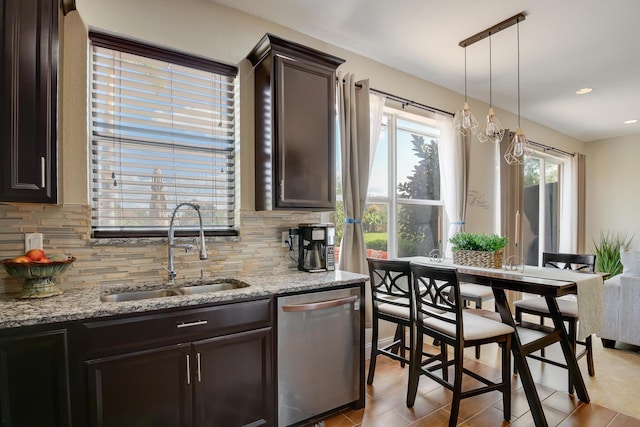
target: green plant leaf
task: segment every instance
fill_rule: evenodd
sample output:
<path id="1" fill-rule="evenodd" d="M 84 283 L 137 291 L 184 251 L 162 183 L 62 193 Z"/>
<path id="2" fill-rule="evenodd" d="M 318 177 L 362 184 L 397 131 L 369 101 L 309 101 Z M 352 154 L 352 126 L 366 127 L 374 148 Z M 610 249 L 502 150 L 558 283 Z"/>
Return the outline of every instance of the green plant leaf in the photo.
<path id="1" fill-rule="evenodd" d="M 627 234 L 613 233 L 608 232 L 600 232 L 600 238 L 598 242 L 594 241 L 594 252 L 596 256 L 596 271 L 609 273 L 611 277 L 622 273 L 623 269 L 623 266 L 620 259 L 620 249 L 629 246 L 634 237 L 627 238 Z"/>
<path id="2" fill-rule="evenodd" d="M 495 234 L 491 234 L 462 232 L 458 232 L 449 238 L 449 242 L 453 244 L 452 251 L 465 250 L 483 251 L 494 252 L 506 247 L 508 243 L 508 238 L 499 236 Z"/>

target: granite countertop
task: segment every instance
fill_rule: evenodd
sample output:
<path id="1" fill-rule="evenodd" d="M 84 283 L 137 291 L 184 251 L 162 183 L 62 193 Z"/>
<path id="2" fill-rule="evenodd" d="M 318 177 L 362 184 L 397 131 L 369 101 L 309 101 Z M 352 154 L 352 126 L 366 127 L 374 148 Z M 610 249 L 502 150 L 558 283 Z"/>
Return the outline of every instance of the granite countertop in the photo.
<path id="1" fill-rule="evenodd" d="M 183 286 L 196 285 L 198 281 L 178 281 L 174 284 L 168 284 L 155 282 L 143 283 L 133 286 L 107 286 L 65 290 L 62 295 L 39 299 L 18 300 L 14 294 L 0 294 L 0 329 L 102 317 L 131 313 L 136 313 L 180 307 L 184 307 L 254 298 L 265 298 L 284 293 L 305 291 L 358 283 L 370 279 L 365 275 L 341 271 L 314 273 L 295 271 L 277 275 L 245 276 L 234 276 L 230 279 L 247 283 L 249 287 L 187 295 L 180 295 L 131 301 L 109 302 L 102 302 L 99 296 L 118 292 L 178 287 Z M 207 282 L 217 278 L 207 278 Z"/>

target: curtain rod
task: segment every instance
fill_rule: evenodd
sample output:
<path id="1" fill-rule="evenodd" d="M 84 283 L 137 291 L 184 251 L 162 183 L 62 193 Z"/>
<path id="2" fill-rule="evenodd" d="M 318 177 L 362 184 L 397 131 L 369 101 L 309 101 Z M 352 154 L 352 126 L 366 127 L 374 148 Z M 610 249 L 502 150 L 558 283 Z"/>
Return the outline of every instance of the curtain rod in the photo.
<path id="1" fill-rule="evenodd" d="M 369 88 L 370 91 L 390 99 L 394 100 L 403 104 L 403 106 L 408 105 L 414 106 L 431 112 L 447 115 L 454 116 L 454 114 L 450 112 L 433 107 L 420 103 L 406 99 L 374 88 Z M 576 154 L 567 152 L 563 150 L 540 143 L 532 141 L 529 141 L 530 144 L 538 147 L 546 151 L 553 151 L 565 155 L 569 156 L 573 156 Z M 363 85 L 356 83 L 357 87 L 361 88 Z"/>
<path id="2" fill-rule="evenodd" d="M 369 88 L 369 91 L 401 103 L 403 108 L 407 105 L 413 106 L 422 109 L 435 113 L 452 116 L 453 118 L 454 113 L 443 110 L 414 101 L 386 92 L 373 88 Z M 363 86 L 357 82 L 355 86 L 360 88 Z"/>
<path id="3" fill-rule="evenodd" d="M 572 156 L 572 157 L 576 154 L 574 153 L 570 153 L 560 149 L 558 149 L 554 147 L 548 146 L 544 144 L 532 141 L 528 141 L 529 143 L 530 144 L 542 149 L 545 151 L 552 151 L 560 153 L 568 156 Z"/>

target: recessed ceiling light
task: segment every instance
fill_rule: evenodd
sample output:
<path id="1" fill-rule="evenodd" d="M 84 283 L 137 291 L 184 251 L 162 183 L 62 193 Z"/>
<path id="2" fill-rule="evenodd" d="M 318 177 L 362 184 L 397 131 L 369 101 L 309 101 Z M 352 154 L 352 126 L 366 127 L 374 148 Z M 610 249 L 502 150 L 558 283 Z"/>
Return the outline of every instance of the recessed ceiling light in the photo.
<path id="1" fill-rule="evenodd" d="M 628 120 L 624 121 L 624 124 L 633 124 L 638 122 L 638 120 L 636 119 L 631 119 L 633 120 Z"/>
<path id="2" fill-rule="evenodd" d="M 582 88 L 576 91 L 577 92 L 575 93 L 580 95 L 590 93 L 593 89 L 589 87 L 584 87 L 586 88 Z"/>

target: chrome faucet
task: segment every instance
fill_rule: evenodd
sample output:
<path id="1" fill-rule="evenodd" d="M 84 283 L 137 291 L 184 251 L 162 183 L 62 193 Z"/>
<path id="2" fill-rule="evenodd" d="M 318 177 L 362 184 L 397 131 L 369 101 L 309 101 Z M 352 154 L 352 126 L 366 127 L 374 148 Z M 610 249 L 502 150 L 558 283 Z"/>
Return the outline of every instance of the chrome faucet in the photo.
<path id="1" fill-rule="evenodd" d="M 199 246 L 199 254 L 200 260 L 207 260 L 207 255 L 203 225 L 199 206 L 197 204 L 189 203 L 181 203 L 177 205 L 172 214 L 168 234 L 168 279 L 171 283 L 175 278 L 177 274 L 174 269 L 174 248 L 184 248 L 185 252 L 189 252 L 194 246 L 190 244 L 174 244 L 174 219 L 179 208 L 186 206 L 195 209 L 198 214 L 199 220 L 199 226 L 200 230 L 198 248 Z"/>

